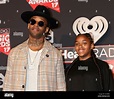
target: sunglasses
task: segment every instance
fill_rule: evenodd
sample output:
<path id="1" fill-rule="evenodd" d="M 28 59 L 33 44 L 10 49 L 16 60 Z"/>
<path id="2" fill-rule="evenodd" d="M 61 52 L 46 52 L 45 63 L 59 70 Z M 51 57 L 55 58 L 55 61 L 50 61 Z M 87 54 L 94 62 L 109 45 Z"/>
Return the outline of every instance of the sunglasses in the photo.
<path id="1" fill-rule="evenodd" d="M 33 25 L 37 23 L 39 27 L 43 27 L 44 26 L 44 22 L 42 21 L 37 22 L 36 20 L 32 19 L 28 22 L 32 25 Z"/>

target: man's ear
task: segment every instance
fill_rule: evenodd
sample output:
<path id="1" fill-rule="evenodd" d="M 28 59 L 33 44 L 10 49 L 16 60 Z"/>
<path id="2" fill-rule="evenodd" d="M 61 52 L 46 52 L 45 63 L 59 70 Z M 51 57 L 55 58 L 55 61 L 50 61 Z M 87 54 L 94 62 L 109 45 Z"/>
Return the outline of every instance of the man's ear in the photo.
<path id="1" fill-rule="evenodd" d="M 48 26 L 45 31 L 45 36 L 49 35 L 50 34 L 49 31 L 50 33 L 50 28 Z"/>
<path id="2" fill-rule="evenodd" d="M 45 33 L 48 33 L 50 29 L 48 28 L 50 27 L 46 27 Z"/>

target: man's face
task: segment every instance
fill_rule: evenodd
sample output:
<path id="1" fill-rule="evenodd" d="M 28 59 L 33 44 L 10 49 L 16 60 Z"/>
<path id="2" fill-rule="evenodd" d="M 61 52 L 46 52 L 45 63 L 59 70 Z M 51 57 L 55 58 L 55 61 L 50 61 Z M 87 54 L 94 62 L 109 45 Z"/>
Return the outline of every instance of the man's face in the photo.
<path id="1" fill-rule="evenodd" d="M 38 39 L 44 36 L 43 34 L 47 32 L 49 28 L 47 27 L 47 23 L 48 24 L 46 19 L 44 17 L 38 16 L 33 16 L 30 20 L 28 24 L 28 29 L 30 33 L 29 32 L 29 36 L 32 36 L 30 37 Z"/>

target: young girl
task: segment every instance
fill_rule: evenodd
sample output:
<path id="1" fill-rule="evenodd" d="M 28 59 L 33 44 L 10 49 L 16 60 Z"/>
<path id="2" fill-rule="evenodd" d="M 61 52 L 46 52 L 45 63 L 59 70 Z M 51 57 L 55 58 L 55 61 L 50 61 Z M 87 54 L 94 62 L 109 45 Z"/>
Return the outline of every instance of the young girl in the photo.
<path id="1" fill-rule="evenodd" d="M 84 33 L 86 34 L 80 34 L 76 36 L 75 47 L 76 53 L 77 51 L 78 56 L 71 64 L 65 71 L 66 75 L 66 81 L 67 91 L 114 91 L 114 81 L 112 73 L 109 67 L 108 63 L 99 59 L 95 57 L 95 55 L 93 51 L 94 47 L 94 42 L 90 34 L 88 33 Z"/>

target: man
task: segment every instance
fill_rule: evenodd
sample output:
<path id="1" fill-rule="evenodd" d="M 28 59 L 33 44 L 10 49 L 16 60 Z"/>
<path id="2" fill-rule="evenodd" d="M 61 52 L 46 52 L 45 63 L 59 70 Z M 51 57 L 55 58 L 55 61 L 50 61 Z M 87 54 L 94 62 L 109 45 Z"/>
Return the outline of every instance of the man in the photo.
<path id="1" fill-rule="evenodd" d="M 57 20 L 52 17 L 50 12 L 49 9 L 42 5 L 38 5 L 35 9 L 34 11 L 26 11 L 21 14 L 21 16 L 22 20 L 28 24 L 29 37 L 26 41 L 21 44 L 20 44 L 11 50 L 8 56 L 7 70 L 6 71 L 3 87 L 3 91 L 65 91 L 66 89 L 63 61 L 61 52 L 52 45 L 51 44 L 50 42 L 45 39 L 45 37 L 51 28 L 52 29 L 57 28 L 59 24 Z"/>

